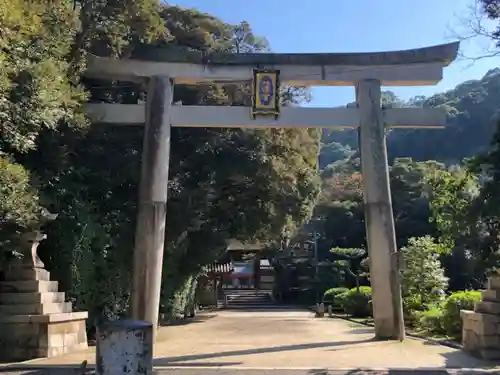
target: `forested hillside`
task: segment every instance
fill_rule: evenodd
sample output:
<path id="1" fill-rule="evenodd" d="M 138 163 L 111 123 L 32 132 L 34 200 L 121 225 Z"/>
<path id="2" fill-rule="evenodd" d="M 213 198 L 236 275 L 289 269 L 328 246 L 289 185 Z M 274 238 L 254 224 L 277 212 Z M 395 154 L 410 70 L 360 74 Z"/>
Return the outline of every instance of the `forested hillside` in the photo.
<path id="1" fill-rule="evenodd" d="M 383 105 L 400 107 L 404 106 L 443 107 L 448 112 L 447 128 L 442 130 L 420 130 L 416 129 L 408 130 L 392 130 L 388 136 L 388 155 L 390 160 L 400 157 L 409 157 L 416 161 L 435 160 L 448 164 L 459 163 L 464 158 L 473 156 L 485 150 L 495 129 L 495 120 L 500 113 L 500 68 L 491 69 L 482 79 L 462 83 L 452 90 L 428 98 L 420 97 L 414 98 L 406 102 L 401 101 L 391 92 L 385 92 L 382 98 Z M 344 159 L 353 155 L 357 149 L 357 131 L 323 131 L 323 146 L 320 161 L 322 168 L 335 161 Z"/>

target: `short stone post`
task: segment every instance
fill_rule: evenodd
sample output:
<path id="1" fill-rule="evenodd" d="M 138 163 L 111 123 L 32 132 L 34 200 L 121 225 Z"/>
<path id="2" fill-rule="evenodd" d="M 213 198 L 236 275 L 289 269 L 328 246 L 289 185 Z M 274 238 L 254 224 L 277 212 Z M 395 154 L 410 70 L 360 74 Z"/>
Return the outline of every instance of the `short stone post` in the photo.
<path id="1" fill-rule="evenodd" d="M 325 312 L 324 303 L 317 303 L 316 308 L 316 317 L 324 317 Z"/>
<path id="2" fill-rule="evenodd" d="M 332 305 L 329 305 L 328 308 L 328 315 L 331 319 L 333 316 L 333 312 Z"/>
<path id="3" fill-rule="evenodd" d="M 132 375 L 151 375 L 153 372 L 152 368 L 153 354 L 153 324 L 146 322 L 126 320 L 124 321 L 115 321 L 105 323 L 98 327 L 97 338 L 96 358 L 97 374 L 102 375 L 117 375 L 121 374 Z"/>

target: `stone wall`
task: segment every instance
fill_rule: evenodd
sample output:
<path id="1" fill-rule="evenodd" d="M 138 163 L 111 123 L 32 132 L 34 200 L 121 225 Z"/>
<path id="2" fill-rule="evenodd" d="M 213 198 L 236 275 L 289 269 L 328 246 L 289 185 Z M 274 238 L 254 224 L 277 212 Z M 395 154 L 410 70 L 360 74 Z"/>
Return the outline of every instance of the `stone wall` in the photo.
<path id="1" fill-rule="evenodd" d="M 73 313 L 55 314 L 41 316 L 37 319 L 33 316 L 30 322 L 28 316 L 23 323 L 19 317 L 12 317 L 11 321 L 6 317 L 0 317 L 0 360 L 5 361 L 21 361 L 35 358 L 52 357 L 70 352 L 87 348 L 87 342 L 85 320 L 87 316 L 86 312 Z"/>
<path id="2" fill-rule="evenodd" d="M 475 303 L 474 311 L 466 310 L 461 310 L 461 316 L 463 325 L 462 338 L 462 343 L 465 350 L 478 357 L 485 359 L 496 360 L 500 359 L 500 275 L 495 275 L 488 279 L 487 289 L 481 292 L 482 296 L 481 301 Z"/>

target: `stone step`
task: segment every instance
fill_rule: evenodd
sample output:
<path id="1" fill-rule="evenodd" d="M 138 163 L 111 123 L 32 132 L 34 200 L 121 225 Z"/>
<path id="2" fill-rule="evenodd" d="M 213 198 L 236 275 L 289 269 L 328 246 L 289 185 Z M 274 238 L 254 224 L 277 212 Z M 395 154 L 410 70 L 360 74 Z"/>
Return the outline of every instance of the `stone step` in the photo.
<path id="1" fill-rule="evenodd" d="M 500 290 L 500 276 L 495 275 L 488 278 L 487 287 L 487 289 L 492 290 Z"/>
<path id="2" fill-rule="evenodd" d="M 24 361 L 30 359 L 42 357 L 50 357 L 74 351 L 84 350 L 88 348 L 85 321 L 87 314 L 81 312 L 79 313 L 42 315 L 14 316 L 6 316 L 12 321 L 0 323 L 0 344 L 3 348 L 0 352 L 0 361 L 8 362 L 17 361 Z M 61 374 L 69 372 L 61 370 Z M 24 319 L 22 322 L 20 318 Z"/>
<path id="3" fill-rule="evenodd" d="M 58 281 L 51 281 L 33 280 L 31 281 L 4 281 L 0 282 L 0 293 L 13 293 L 38 292 L 42 293 L 49 292 L 58 292 Z"/>
<path id="4" fill-rule="evenodd" d="M 493 315 L 489 314 L 475 313 L 470 311 L 471 314 L 466 315 L 462 314 L 462 324 L 464 331 L 470 331 L 477 335 L 489 335 L 499 333 L 500 335 L 500 317 Z"/>
<path id="5" fill-rule="evenodd" d="M 82 312 L 59 313 L 40 315 L 5 315 L 1 316 L 1 322 L 6 324 L 15 323 L 45 324 L 49 323 L 49 326 L 53 324 L 58 323 L 72 322 L 82 320 L 82 321 L 88 318 L 88 312 Z"/>
<path id="6" fill-rule="evenodd" d="M 12 304 L 27 304 L 56 303 L 60 303 L 65 302 L 65 293 L 61 292 L 47 292 L 43 293 L 35 292 L 30 293 L 0 293 L 0 305 L 5 304 L 7 305 Z"/>
<path id="7" fill-rule="evenodd" d="M 272 299 L 270 295 L 238 295 L 230 294 L 225 296 L 227 297 L 225 298 L 239 299 L 258 300 Z"/>
<path id="8" fill-rule="evenodd" d="M 500 323 L 500 316 L 486 313 L 476 312 L 468 310 L 461 310 L 460 314 L 463 321 L 471 321 L 475 322 L 479 321 L 483 322 L 496 324 Z"/>
<path id="9" fill-rule="evenodd" d="M 500 315 L 500 302 L 479 301 L 475 302 L 474 309 L 475 313 L 476 312 L 495 315 Z"/>
<path id="10" fill-rule="evenodd" d="M 480 350 L 479 351 L 479 356 L 484 359 L 489 360 L 499 360 L 500 358 L 500 350 L 498 349 L 482 349 Z"/>
<path id="11" fill-rule="evenodd" d="M 472 341 L 473 346 L 476 350 L 493 349 L 500 349 L 500 336 L 496 335 L 489 335 L 475 334 L 473 339 L 470 335 L 466 338 L 470 341 Z M 463 342 L 465 348 L 470 348 L 470 343 Z"/>
<path id="12" fill-rule="evenodd" d="M 0 314 L 7 315 L 38 315 L 53 314 L 68 313 L 72 312 L 72 304 L 69 302 L 62 303 L 57 303 L 35 304 L 29 304 L 7 305 L 0 305 Z"/>
<path id="13" fill-rule="evenodd" d="M 236 298 L 268 298 L 271 296 L 268 294 L 239 294 L 227 293 L 226 296 Z"/>
<path id="14" fill-rule="evenodd" d="M 247 296 L 231 295 L 227 295 L 229 296 L 225 296 L 229 299 L 249 300 L 267 300 L 271 298 L 270 296 Z"/>
<path id="15" fill-rule="evenodd" d="M 228 300 L 228 304 L 270 304 L 274 303 L 274 302 L 270 300 L 268 301 L 244 301 L 232 300 Z"/>
<path id="16" fill-rule="evenodd" d="M 260 294 L 242 293 L 225 293 L 225 295 L 232 296 L 250 297 L 266 297 L 270 295 L 265 293 Z"/>
<path id="17" fill-rule="evenodd" d="M 5 281 L 30 281 L 37 280 L 46 281 L 50 281 L 50 272 L 44 269 L 40 268 L 30 268 L 14 267 L 5 273 Z"/>
<path id="18" fill-rule="evenodd" d="M 266 304 L 230 304 L 226 306 L 225 305 L 225 309 L 231 309 L 238 310 L 236 309 L 242 310 L 247 309 L 252 310 L 252 309 L 256 310 L 263 309 L 263 310 L 268 309 L 282 309 L 283 307 L 282 305 Z"/>
<path id="19" fill-rule="evenodd" d="M 240 304 L 238 305 L 244 304 L 263 305 L 274 304 L 275 302 L 271 300 L 260 301 L 244 300 L 233 300 L 229 299 L 231 300 L 227 300 L 228 304 Z"/>
<path id="20" fill-rule="evenodd" d="M 481 291 L 481 298 L 483 301 L 494 302 L 500 302 L 500 290 L 487 289 L 489 290 L 485 290 Z"/>
<path id="21" fill-rule="evenodd" d="M 271 292 L 272 291 L 262 290 L 253 290 L 235 289 L 225 289 L 223 292 L 227 294 L 270 294 Z"/>

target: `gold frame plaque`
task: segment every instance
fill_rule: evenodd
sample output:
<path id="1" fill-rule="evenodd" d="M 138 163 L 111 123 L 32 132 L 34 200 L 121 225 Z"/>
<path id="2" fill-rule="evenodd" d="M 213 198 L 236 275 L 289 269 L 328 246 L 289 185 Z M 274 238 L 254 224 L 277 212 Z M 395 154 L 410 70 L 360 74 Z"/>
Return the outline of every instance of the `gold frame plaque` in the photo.
<path id="1" fill-rule="evenodd" d="M 279 70 L 257 69 L 253 69 L 252 92 L 252 100 L 251 115 L 252 119 L 255 119 L 256 115 L 273 116 L 277 119 L 280 114 L 280 102 L 279 89 L 280 85 L 279 78 Z"/>

